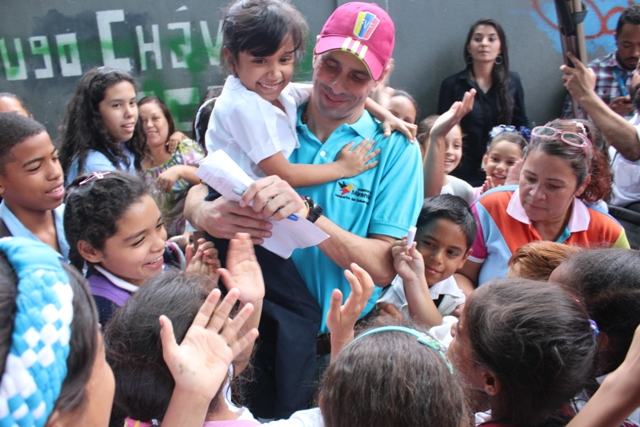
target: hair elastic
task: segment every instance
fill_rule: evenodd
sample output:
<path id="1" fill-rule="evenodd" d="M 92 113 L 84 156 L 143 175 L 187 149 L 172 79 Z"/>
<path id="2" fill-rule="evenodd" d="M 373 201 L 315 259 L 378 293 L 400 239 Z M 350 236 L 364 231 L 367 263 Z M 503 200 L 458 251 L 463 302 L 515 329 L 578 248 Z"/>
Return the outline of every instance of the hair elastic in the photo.
<path id="1" fill-rule="evenodd" d="M 107 171 L 105 172 L 94 171 L 85 179 L 77 185 L 81 186 L 95 179 L 103 179 L 106 174 L 107 176 L 110 172 Z"/>
<path id="2" fill-rule="evenodd" d="M 47 245 L 27 238 L 11 237 L 0 239 L 0 253 L 4 254 L 18 279 L 15 316 L 10 348 L 5 364 L 0 385 L 0 426 L 43 427 L 52 412 L 67 373 L 67 359 L 70 349 L 69 343 L 71 332 L 70 326 L 73 316 L 73 293 L 68 276 L 61 264 L 60 255 Z"/>
<path id="3" fill-rule="evenodd" d="M 357 336 L 347 347 L 361 338 L 366 336 L 383 332 L 402 332 L 417 338 L 418 342 L 430 348 L 440 355 L 444 360 L 451 373 L 453 373 L 453 368 L 446 354 L 446 348 L 438 341 L 425 333 L 403 326 L 384 326 L 369 330 Z"/>

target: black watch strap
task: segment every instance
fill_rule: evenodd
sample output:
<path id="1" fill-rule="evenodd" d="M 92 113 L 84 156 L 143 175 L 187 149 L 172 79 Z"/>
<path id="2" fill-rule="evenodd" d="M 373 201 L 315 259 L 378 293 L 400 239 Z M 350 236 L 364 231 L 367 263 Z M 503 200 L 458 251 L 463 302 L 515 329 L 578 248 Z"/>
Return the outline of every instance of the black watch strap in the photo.
<path id="1" fill-rule="evenodd" d="M 315 223 L 318 218 L 323 214 L 323 208 L 318 204 L 310 197 L 306 195 L 305 200 L 309 208 L 309 212 L 308 213 L 307 218 L 310 222 Z"/>

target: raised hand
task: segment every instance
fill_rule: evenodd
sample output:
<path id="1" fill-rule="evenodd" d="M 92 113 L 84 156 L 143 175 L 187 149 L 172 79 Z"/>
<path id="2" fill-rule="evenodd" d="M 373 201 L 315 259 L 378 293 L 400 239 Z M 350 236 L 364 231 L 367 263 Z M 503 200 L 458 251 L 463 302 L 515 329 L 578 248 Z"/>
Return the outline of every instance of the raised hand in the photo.
<path id="1" fill-rule="evenodd" d="M 160 316 L 162 350 L 164 359 L 176 383 L 176 392 L 192 395 L 200 395 L 211 401 L 217 392 L 217 390 L 227 376 L 229 367 L 233 360 L 237 356 L 254 342 L 259 332 L 254 328 L 239 336 L 239 332 L 253 311 L 252 304 L 246 304 L 238 313 L 233 320 L 228 321 L 228 317 L 240 293 L 237 289 L 231 289 L 217 308 L 216 305 L 220 299 L 221 293 L 219 289 L 214 289 L 203 303 L 185 337 L 179 346 L 176 341 L 171 320 L 165 316 Z"/>
<path id="2" fill-rule="evenodd" d="M 353 262 L 350 266 L 352 270 L 345 270 L 344 274 L 350 284 L 351 292 L 344 304 L 342 304 L 343 293 L 338 289 L 334 289 L 331 298 L 329 312 L 328 310 L 326 321 L 327 326 L 331 332 L 331 360 L 354 338 L 354 326 L 372 294 L 375 286 L 371 277 L 367 272 Z"/>

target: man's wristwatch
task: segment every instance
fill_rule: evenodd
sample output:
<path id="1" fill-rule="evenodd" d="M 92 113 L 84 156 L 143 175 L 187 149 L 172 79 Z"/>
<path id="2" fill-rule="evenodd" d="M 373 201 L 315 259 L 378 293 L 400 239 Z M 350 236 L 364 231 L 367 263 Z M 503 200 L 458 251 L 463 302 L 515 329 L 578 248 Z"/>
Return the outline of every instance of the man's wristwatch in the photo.
<path id="1" fill-rule="evenodd" d="M 304 197 L 306 203 L 308 207 L 308 213 L 306 219 L 313 223 L 315 223 L 318 218 L 323 214 L 323 208 L 318 204 L 309 196 Z"/>

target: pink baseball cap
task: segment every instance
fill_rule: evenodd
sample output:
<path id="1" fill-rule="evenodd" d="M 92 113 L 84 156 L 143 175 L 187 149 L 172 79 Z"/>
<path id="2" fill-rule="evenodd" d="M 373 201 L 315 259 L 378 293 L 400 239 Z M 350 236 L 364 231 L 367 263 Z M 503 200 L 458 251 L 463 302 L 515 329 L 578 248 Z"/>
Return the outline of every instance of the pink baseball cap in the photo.
<path id="1" fill-rule="evenodd" d="M 349 2 L 338 7 L 329 18 L 323 27 L 315 48 L 315 53 L 320 54 L 333 50 L 349 51 L 362 60 L 367 67 L 370 74 L 374 79 L 378 80 L 392 55 L 395 38 L 395 28 L 393 22 L 387 12 L 374 3 L 354 2 Z"/>

